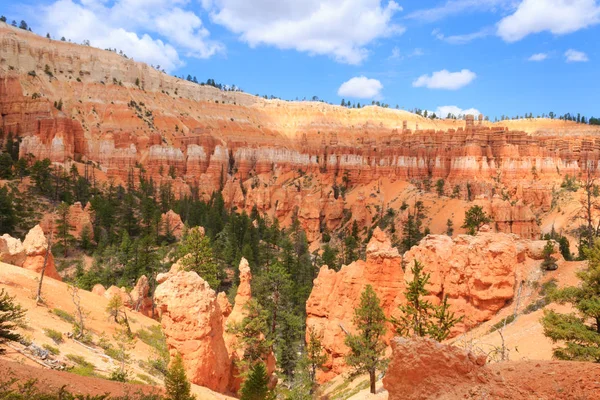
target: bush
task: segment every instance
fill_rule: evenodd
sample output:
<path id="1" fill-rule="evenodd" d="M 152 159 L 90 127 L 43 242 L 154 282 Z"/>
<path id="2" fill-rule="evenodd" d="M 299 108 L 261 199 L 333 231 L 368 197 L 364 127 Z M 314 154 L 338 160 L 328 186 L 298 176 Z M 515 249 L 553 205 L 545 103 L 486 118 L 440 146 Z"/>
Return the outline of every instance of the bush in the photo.
<path id="1" fill-rule="evenodd" d="M 75 363 L 79 365 L 84 367 L 88 367 L 94 369 L 94 365 L 86 360 L 83 356 L 71 354 L 66 354 L 66 358 Z"/>
<path id="2" fill-rule="evenodd" d="M 50 353 L 54 355 L 59 355 L 60 353 L 60 352 L 59 348 L 46 344 L 45 343 L 42 347 Z"/>
<path id="3" fill-rule="evenodd" d="M 52 339 L 56 344 L 58 344 L 63 343 L 63 339 L 62 335 L 63 334 L 58 331 L 52 329 L 46 328 L 44 331 L 45 335 Z"/>
<path id="4" fill-rule="evenodd" d="M 516 315 L 512 314 L 511 314 L 492 326 L 490 330 L 490 333 L 500 329 L 514 321 Z"/>
<path id="5" fill-rule="evenodd" d="M 63 310 L 56 308 L 52 309 L 52 313 L 59 317 L 61 319 L 68 323 L 72 324 L 76 321 L 75 320 L 74 316 Z"/>

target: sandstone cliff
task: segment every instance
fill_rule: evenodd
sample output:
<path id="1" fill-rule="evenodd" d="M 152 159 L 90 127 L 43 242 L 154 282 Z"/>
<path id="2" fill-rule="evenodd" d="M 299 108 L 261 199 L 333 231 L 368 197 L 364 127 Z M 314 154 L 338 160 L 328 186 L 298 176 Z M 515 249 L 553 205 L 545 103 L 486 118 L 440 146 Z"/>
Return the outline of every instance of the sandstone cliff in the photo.
<path id="1" fill-rule="evenodd" d="M 522 210 L 498 212 L 513 219 L 499 219 L 498 230 L 532 236 L 537 235 L 530 212 L 550 209 L 551 189 L 561 182 L 566 174 L 577 175 L 589 160 L 596 164 L 600 156 L 600 138 L 596 127 L 560 121 L 532 120 L 491 124 L 485 121 L 432 120 L 404 111 L 371 106 L 354 109 L 314 102 L 290 102 L 263 99 L 243 93 L 222 91 L 208 86 L 202 86 L 163 74 L 148 66 L 122 57 L 112 52 L 48 39 L 0 23 L 0 126 L 3 132 L 21 138 L 20 155 L 30 154 L 59 163 L 94 161 L 91 171 L 117 181 L 124 180 L 131 170 L 136 177 L 141 165 L 156 182 L 172 184 L 179 194 L 189 193 L 191 187 L 198 187 L 204 197 L 223 186 L 227 203 L 249 211 L 254 207 L 285 222 L 297 213 L 310 241 L 319 240 L 323 226 L 331 230 L 341 227 L 346 209 L 367 225 L 376 214 L 337 195 L 339 190 L 368 185 L 381 179 L 415 182 L 445 180 L 448 194 L 458 185 L 457 195 L 463 199 L 479 197 L 491 200 L 495 192 L 504 191 L 512 201 L 522 200 Z M 53 105 L 62 100 L 61 110 Z"/>

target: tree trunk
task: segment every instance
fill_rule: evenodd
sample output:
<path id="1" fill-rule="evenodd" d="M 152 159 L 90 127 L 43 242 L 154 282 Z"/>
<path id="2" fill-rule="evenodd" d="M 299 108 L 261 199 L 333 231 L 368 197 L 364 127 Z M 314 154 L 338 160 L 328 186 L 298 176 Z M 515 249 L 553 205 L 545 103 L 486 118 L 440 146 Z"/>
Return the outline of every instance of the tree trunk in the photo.
<path id="1" fill-rule="evenodd" d="M 376 372 L 375 370 L 371 370 L 370 372 L 369 370 L 370 382 L 370 393 L 375 394 L 376 392 Z"/>
<path id="2" fill-rule="evenodd" d="M 51 252 L 52 242 L 53 225 L 52 223 L 49 236 L 48 243 L 45 256 L 44 257 L 43 267 L 42 268 L 39 282 L 38 287 L 36 299 L 36 304 L 44 303 L 41 295 L 43 282 L 50 252 Z"/>

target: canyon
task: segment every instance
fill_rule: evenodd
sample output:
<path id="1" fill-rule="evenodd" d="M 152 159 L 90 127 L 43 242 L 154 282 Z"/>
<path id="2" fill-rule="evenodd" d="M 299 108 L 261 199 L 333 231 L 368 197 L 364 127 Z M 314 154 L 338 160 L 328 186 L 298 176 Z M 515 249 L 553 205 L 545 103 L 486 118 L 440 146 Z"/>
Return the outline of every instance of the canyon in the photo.
<path id="1" fill-rule="evenodd" d="M 242 92 L 226 91 L 180 79 L 110 51 L 44 38 L 0 22 L 0 140 L 10 136 L 19 142 L 19 157 L 30 160 L 50 159 L 53 167 L 74 168 L 95 186 L 134 184 L 148 178 L 178 198 L 197 195 L 205 201 L 218 191 L 230 211 L 257 213 L 285 228 L 297 222 L 306 234 L 315 280 L 306 304 L 306 328 L 318 336 L 327 359 L 316 377 L 321 384 L 347 375 L 345 336 L 357 332 L 352 319 L 366 285 L 373 286 L 387 319 L 395 317 L 413 278 L 410 266 L 418 260 L 430 276 L 427 299 L 438 305 L 446 296 L 451 310 L 461 319 L 444 345 L 425 339 L 397 338 L 390 323 L 384 338 L 391 363 L 383 381 L 388 399 L 460 398 L 490 395 L 499 398 L 550 398 L 557 393 L 542 386 L 544 375 L 557 374 L 562 365 L 549 362 L 553 344 L 543 334 L 539 320 L 544 307 L 526 316 L 524 308 L 539 301 L 540 286 L 554 280 L 560 285 L 576 283 L 576 273 L 585 263 L 564 260 L 557 242 L 551 242 L 558 270 L 545 272 L 541 269 L 546 241 L 539 238 L 554 229 L 571 239 L 573 253 L 585 195 L 581 187 L 571 192 L 561 187 L 567 177 L 597 176 L 600 168 L 600 127 L 548 119 L 489 122 L 481 115 L 467 115 L 464 120 L 426 118 L 408 111 L 371 106 L 354 109 L 313 101 L 269 100 Z M 238 363 L 246 354 L 231 328 L 245 319 L 252 296 L 252 269 L 244 257 L 227 271 L 227 285 L 235 286 L 235 297 L 215 290 L 195 272 L 184 270 L 180 261 L 169 265 L 169 272 L 136 276 L 134 288 L 96 284 L 90 292 L 82 291 L 96 336 L 119 329 L 105 321 L 106 305 L 115 295 L 121 298 L 138 333 L 153 329 L 163 331 L 169 355 L 181 354 L 187 376 L 203 398 L 224 399 L 239 392 L 242 381 Z M 39 343 L 52 344 L 41 332 L 56 323 L 65 331 L 70 326 L 53 314 L 53 308 L 74 310 L 66 290 L 48 247 L 48 237 L 57 235 L 57 213 L 45 210 L 38 224 L 22 240 L 4 234 L 0 239 L 0 262 L 0 279 L 0 283 L 32 309 L 33 336 Z M 487 365 L 481 344 L 500 346 L 492 328 L 512 315 L 520 319 L 506 329 L 501 344 L 514 349 L 527 342 L 518 357 L 546 360 Z M 346 232 L 356 226 L 363 258 L 339 267 L 320 264 L 324 244 L 341 250 Z M 70 204 L 70 233 L 76 240 L 93 231 L 94 214 L 91 204 Z M 158 213 L 156 233 L 176 242 L 188 231 L 181 216 L 166 207 Z M 419 201 L 424 209 L 422 240 L 405 252 L 399 251 L 399 239 Z M 46 258 L 49 281 L 44 291 L 51 313 L 34 307 L 30 295 Z M 465 211 L 476 204 L 492 218 L 473 235 L 465 235 Z M 566 375 L 556 388 L 586 396 L 599 392 L 598 387 L 578 387 L 575 372 Z M 93 359 L 106 373 L 114 366 L 104 358 L 69 341 L 65 346 Z M 271 388 L 277 383 L 275 355 L 264 356 Z M 139 342 L 133 358 L 141 368 L 153 350 Z M 599 370 L 578 366 L 571 367 L 590 383 Z M 540 378 L 523 389 L 521 373 Z M 526 325 L 528 338 L 524 338 L 516 322 Z M 594 210 L 594 226 L 600 218 Z M 150 281 L 157 283 L 153 294 Z"/>
<path id="2" fill-rule="evenodd" d="M 400 190 L 372 193 L 367 186 L 403 182 L 431 185 L 441 178 L 445 182 L 444 195 L 467 201 L 477 200 L 496 211 L 497 230 L 537 238 L 536 216 L 551 209 L 552 191 L 567 175 L 576 176 L 589 166 L 596 172 L 600 155 L 599 128 L 565 121 L 531 119 L 491 123 L 479 117 L 462 120 L 433 120 L 405 111 L 372 106 L 353 109 L 316 102 L 292 102 L 265 99 L 240 92 L 223 91 L 173 77 L 109 51 L 43 38 L 1 23 L 0 28 L 0 130 L 20 139 L 20 156 L 29 155 L 79 169 L 95 181 L 125 182 L 130 175 L 152 177 L 156 183 L 170 183 L 176 195 L 186 195 L 194 188 L 205 198 L 220 188 L 227 204 L 249 212 L 253 207 L 285 224 L 297 216 L 310 242 L 319 241 L 324 229 L 332 231 L 345 225 L 344 210 L 352 210 L 350 220 L 367 226 L 388 208 L 396 206 L 393 200 L 404 193 Z M 339 195 L 340 190 L 355 192 Z"/>

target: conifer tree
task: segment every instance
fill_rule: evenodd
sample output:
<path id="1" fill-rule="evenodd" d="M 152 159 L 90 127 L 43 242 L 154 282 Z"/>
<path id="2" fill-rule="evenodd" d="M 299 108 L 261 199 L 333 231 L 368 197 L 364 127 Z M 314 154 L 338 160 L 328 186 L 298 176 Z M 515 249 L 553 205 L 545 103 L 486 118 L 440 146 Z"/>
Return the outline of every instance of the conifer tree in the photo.
<path id="1" fill-rule="evenodd" d="M 311 327 L 308 332 L 308 338 L 306 346 L 306 355 L 309 365 L 309 376 L 313 386 L 316 382 L 316 374 L 317 370 L 322 368 L 327 359 L 327 355 L 323 351 L 323 347 L 313 327 Z"/>
<path id="2" fill-rule="evenodd" d="M 218 265 L 214 258 L 213 250 L 210 244 L 210 239 L 202 233 L 200 229 L 190 229 L 181 243 L 179 247 L 179 256 L 182 257 L 182 265 L 188 270 L 194 271 L 214 289 L 218 288 L 220 284 L 219 271 Z"/>
<path id="3" fill-rule="evenodd" d="M 462 317 L 456 318 L 453 312 L 449 311 L 449 306 L 447 302 L 447 296 L 445 296 L 441 304 L 438 306 L 423 298 L 429 294 L 426 288 L 429 282 L 430 274 L 423 274 L 423 267 L 416 259 L 411 269 L 413 275 L 413 279 L 409 284 L 406 293 L 407 304 L 399 306 L 401 314 L 399 318 L 393 318 L 392 321 L 395 327 L 397 333 L 401 336 L 411 336 L 430 337 L 438 341 L 446 339 L 450 333 L 451 329 L 454 325 L 462 320 Z"/>
<path id="4" fill-rule="evenodd" d="M 375 394 L 376 370 L 386 367 L 387 361 L 384 355 L 386 346 L 383 339 L 387 329 L 385 325 L 387 320 L 382 309 L 378 298 L 371 285 L 367 285 L 361 296 L 360 306 L 355 311 L 353 322 L 359 334 L 350 334 L 345 337 L 345 344 L 350 348 L 350 352 L 346 357 L 346 362 L 351 366 L 355 367 L 358 372 L 365 372 L 369 373 L 370 381 L 370 392 Z"/>
<path id="5" fill-rule="evenodd" d="M 273 393 L 268 387 L 268 377 L 266 368 L 263 362 L 258 362 L 252 367 L 248 376 L 241 389 L 241 395 L 240 400 L 267 400 L 274 399 Z"/>
<path id="6" fill-rule="evenodd" d="M 15 297 L 11 297 L 4 289 L 0 289 L 0 345 L 12 341 L 17 341 L 21 339 L 21 335 L 14 331 L 15 329 L 24 322 L 25 314 L 26 312 L 19 304 L 15 303 Z M 0 347 L 0 355 L 3 351 Z"/>
<path id="7" fill-rule="evenodd" d="M 555 343 L 559 342 L 563 345 L 553 350 L 554 357 L 564 360 L 589 361 L 600 363 L 600 241 L 596 241 L 592 248 L 584 250 L 588 260 L 588 267 L 576 273 L 581 281 L 579 286 L 572 286 L 557 290 L 550 294 L 551 299 L 558 302 L 571 304 L 574 308 L 575 312 L 563 314 L 550 310 L 546 310 L 541 321 L 544 329 L 544 334 Z"/>
<path id="8" fill-rule="evenodd" d="M 193 400 L 196 398 L 191 393 L 191 386 L 186 376 L 181 355 L 178 353 L 173 360 L 171 365 L 166 373 L 164 382 L 167 400 Z"/>
<path id="9" fill-rule="evenodd" d="M 475 205 L 465 212 L 465 218 L 463 228 L 467 229 L 468 235 L 475 235 L 480 228 L 484 225 L 491 222 L 492 220 L 485 212 L 481 206 Z"/>
<path id="10" fill-rule="evenodd" d="M 68 250 L 71 246 L 75 240 L 74 236 L 70 232 L 73 227 L 70 222 L 70 210 L 69 205 L 64 202 L 61 202 L 57 209 L 58 218 L 57 221 L 57 237 L 58 241 L 61 245 L 63 252 L 63 256 L 66 258 L 68 254 Z"/>

